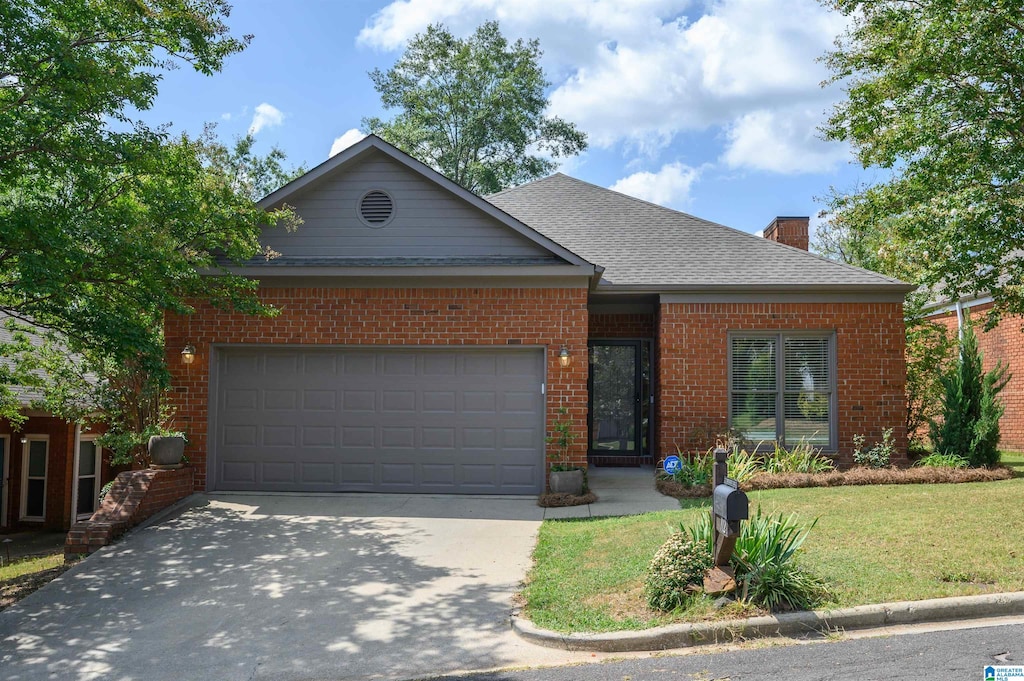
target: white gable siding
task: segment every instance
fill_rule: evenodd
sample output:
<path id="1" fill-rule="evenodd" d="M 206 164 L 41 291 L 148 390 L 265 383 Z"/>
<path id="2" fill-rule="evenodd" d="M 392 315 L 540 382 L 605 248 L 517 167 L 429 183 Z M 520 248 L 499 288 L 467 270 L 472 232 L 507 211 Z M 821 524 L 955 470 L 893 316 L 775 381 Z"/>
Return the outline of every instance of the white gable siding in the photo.
<path id="1" fill-rule="evenodd" d="M 263 242 L 286 257 L 451 257 L 484 256 L 542 257 L 551 255 L 541 247 L 419 175 L 372 149 L 342 172 L 327 178 L 288 200 L 304 221 L 297 231 L 289 234 L 279 228 L 264 232 Z M 385 190 L 394 199 L 395 216 L 385 227 L 369 228 L 358 218 L 358 203 L 364 194 L 371 189 Z"/>

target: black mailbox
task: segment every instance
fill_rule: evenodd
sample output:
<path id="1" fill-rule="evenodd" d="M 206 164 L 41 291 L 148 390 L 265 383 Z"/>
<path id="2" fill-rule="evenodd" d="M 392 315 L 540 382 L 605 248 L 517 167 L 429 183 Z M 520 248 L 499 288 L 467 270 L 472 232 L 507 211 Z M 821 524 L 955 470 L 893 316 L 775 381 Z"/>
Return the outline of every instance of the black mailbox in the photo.
<path id="1" fill-rule="evenodd" d="M 748 499 L 745 493 L 738 489 L 738 485 L 735 480 L 727 478 L 725 483 L 715 487 L 713 491 L 713 507 L 714 515 L 727 521 L 731 522 L 748 519 Z"/>

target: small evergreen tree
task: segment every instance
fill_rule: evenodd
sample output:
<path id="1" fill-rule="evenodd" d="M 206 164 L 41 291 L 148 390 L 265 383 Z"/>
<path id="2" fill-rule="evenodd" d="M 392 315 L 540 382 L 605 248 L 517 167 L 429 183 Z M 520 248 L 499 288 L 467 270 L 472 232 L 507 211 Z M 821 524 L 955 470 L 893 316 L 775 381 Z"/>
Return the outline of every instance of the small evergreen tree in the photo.
<path id="1" fill-rule="evenodd" d="M 959 358 L 951 370 L 940 378 L 944 392 L 941 407 L 942 421 L 931 421 L 930 434 L 936 453 L 942 455 L 956 455 L 967 459 L 972 467 L 991 466 L 998 462 L 999 420 L 1005 408 L 997 396 L 1009 379 L 1006 366 L 1001 361 L 989 372 L 983 372 L 982 365 L 983 356 L 978 347 L 977 338 L 971 325 L 965 322 L 962 332 Z"/>

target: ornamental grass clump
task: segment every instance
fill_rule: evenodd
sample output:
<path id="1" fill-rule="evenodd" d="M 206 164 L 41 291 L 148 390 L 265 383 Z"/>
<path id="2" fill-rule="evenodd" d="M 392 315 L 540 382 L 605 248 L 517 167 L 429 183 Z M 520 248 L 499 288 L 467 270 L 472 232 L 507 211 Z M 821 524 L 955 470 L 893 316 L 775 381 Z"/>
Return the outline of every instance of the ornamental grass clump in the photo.
<path id="1" fill-rule="evenodd" d="M 765 455 L 762 468 L 763 472 L 771 474 L 802 473 L 811 474 L 828 472 L 835 469 L 832 460 L 822 454 L 820 449 L 802 440 L 788 449 L 776 442 L 774 444 L 774 451 Z"/>
<path id="2" fill-rule="evenodd" d="M 802 545 L 817 521 L 806 527 L 801 526 L 793 515 L 785 516 L 781 513 L 774 515 L 761 514 L 760 508 L 751 519 L 743 524 L 730 564 L 734 570 L 741 600 L 772 611 L 812 609 L 823 600 L 827 593 L 824 581 L 798 564 L 798 556 Z M 711 514 L 704 514 L 691 526 L 681 528 L 691 541 L 702 546 L 707 553 L 711 553 L 713 541 Z"/>
<path id="3" fill-rule="evenodd" d="M 649 567 L 645 583 L 645 594 L 649 605 L 652 609 L 664 611 L 673 611 L 684 607 L 701 591 L 705 572 L 712 566 L 712 556 L 707 544 L 695 541 L 685 532 L 677 532 L 672 534 L 655 555 Z"/>

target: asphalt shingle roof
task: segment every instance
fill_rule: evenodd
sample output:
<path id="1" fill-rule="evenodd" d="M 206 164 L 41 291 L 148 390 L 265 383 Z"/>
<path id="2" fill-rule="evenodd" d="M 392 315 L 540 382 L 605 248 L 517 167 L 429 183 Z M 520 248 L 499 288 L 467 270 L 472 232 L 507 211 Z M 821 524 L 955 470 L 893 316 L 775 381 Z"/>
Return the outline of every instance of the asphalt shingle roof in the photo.
<path id="1" fill-rule="evenodd" d="M 826 258 L 635 198 L 558 173 L 554 175 L 486 197 L 489 202 L 588 261 L 605 268 L 601 286 L 673 289 L 742 288 L 909 288 L 906 284 L 873 272 L 831 261 Z"/>
<path id="2" fill-rule="evenodd" d="M 14 396 L 23 407 L 30 407 L 35 402 L 43 399 L 44 394 L 41 388 L 35 386 L 15 385 L 7 385 Z M 30 344 L 36 347 L 41 347 L 45 344 L 44 334 L 42 330 L 27 322 L 18 320 L 14 322 L 19 326 L 16 332 L 24 334 Z M 7 314 L 0 311 L 0 344 L 7 344 L 15 342 L 15 332 L 9 326 L 10 322 L 15 321 Z M 13 369 L 15 365 L 13 359 L 0 354 L 0 364 L 9 369 Z M 44 381 L 48 379 L 47 375 L 42 369 L 34 370 L 35 375 Z M 98 379 L 94 374 L 85 374 L 86 380 L 94 384 Z M 76 363 L 83 361 L 80 356 L 72 353 L 68 356 Z"/>

